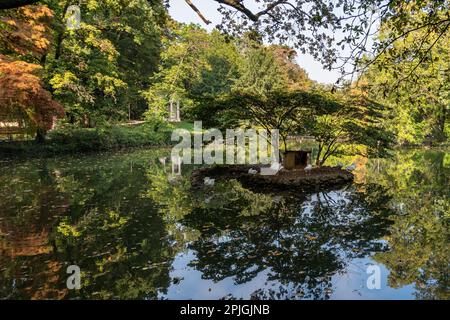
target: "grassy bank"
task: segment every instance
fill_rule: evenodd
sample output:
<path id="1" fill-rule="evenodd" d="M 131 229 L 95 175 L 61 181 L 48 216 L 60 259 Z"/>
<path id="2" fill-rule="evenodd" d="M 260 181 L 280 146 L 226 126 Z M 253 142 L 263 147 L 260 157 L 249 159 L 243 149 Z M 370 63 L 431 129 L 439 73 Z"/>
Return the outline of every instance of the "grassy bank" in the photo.
<path id="1" fill-rule="evenodd" d="M 82 152 L 91 152 L 140 147 L 157 146 L 165 146 L 170 144 L 171 129 L 163 129 L 155 132 L 152 126 L 143 123 L 142 125 L 130 127 L 117 125 L 103 128 L 90 129 L 84 128 L 70 128 L 55 130 L 48 134 L 47 141 L 42 144 L 37 143 L 33 141 L 0 142 L 0 154 L 7 155 L 18 155 L 22 156 L 31 155 L 47 155 Z"/>

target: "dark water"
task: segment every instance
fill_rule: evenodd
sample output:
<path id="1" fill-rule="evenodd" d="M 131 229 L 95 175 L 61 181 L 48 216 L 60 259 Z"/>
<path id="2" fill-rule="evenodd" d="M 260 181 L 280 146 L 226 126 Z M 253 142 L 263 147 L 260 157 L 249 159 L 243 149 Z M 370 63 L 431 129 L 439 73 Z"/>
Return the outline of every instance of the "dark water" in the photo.
<path id="1" fill-rule="evenodd" d="M 190 167 L 183 167 L 181 177 L 173 176 L 170 161 L 164 166 L 160 158 L 170 154 L 164 150 L 148 150 L 128 153 L 62 157 L 54 159 L 20 161 L 0 160 L 0 299 L 111 299 L 242 299 L 449 299 L 449 234 L 450 202 L 449 198 L 450 154 L 432 151 L 401 151 L 389 160 L 361 161 L 357 174 L 357 183 L 334 191 L 300 194 L 296 192 L 265 194 L 243 188 L 238 182 L 232 181 L 199 190 L 191 190 L 189 182 Z M 71 264 L 81 268 L 82 290 L 67 290 L 67 268 Z M 369 289 L 366 282 L 373 273 L 366 273 L 370 266 L 378 266 L 381 273 L 380 289 Z"/>

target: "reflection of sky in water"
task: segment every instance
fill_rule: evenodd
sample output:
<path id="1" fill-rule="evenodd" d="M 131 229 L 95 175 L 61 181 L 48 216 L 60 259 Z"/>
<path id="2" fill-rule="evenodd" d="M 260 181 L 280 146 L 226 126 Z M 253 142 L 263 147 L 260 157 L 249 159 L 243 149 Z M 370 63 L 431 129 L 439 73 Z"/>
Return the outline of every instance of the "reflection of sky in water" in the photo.
<path id="1" fill-rule="evenodd" d="M 384 265 L 378 263 L 369 258 L 364 259 L 355 259 L 350 262 L 343 274 L 333 276 L 333 283 L 334 291 L 330 299 L 343 300 L 351 300 L 366 299 L 375 300 L 380 299 L 384 300 L 397 299 L 414 299 L 413 293 L 413 286 L 411 285 L 396 289 L 391 288 L 387 285 L 387 281 L 389 272 Z M 367 279 L 369 275 L 366 273 L 367 265 L 378 265 L 381 269 L 381 289 L 375 289 L 371 290 L 367 288 Z"/>
<path id="2" fill-rule="evenodd" d="M 267 276 L 270 271 L 266 270 L 262 271 L 251 281 L 247 283 L 236 285 L 231 277 L 215 283 L 210 280 L 202 279 L 202 273 L 188 266 L 189 262 L 195 259 L 195 253 L 190 250 L 188 252 L 177 255 L 172 266 L 174 270 L 170 274 L 171 278 L 176 279 L 181 279 L 179 283 L 170 285 L 167 295 L 160 295 L 164 298 L 179 300 L 214 300 L 221 299 L 230 295 L 234 298 L 239 299 L 249 299 L 254 291 L 263 288 L 269 288 L 276 289 L 280 284 L 276 281 L 268 281 Z M 370 258 L 363 259 L 355 259 L 349 262 L 344 271 L 333 276 L 332 281 L 333 286 L 330 300 L 353 300 L 368 299 L 372 300 L 409 299 L 414 299 L 414 285 L 409 285 L 395 290 L 387 285 L 387 277 L 389 272 L 382 264 L 378 264 Z M 375 264 L 381 267 L 381 289 L 368 289 L 366 283 L 369 275 L 366 272 L 367 266 Z M 297 298 L 294 289 L 292 299 Z"/>
<path id="3" fill-rule="evenodd" d="M 160 298 L 183 300 L 183 299 L 206 300 L 211 300 L 227 298 L 240 299 L 251 299 L 253 294 L 258 291 L 271 290 L 277 291 L 278 287 L 286 289 L 288 293 L 283 298 L 296 299 L 302 298 L 302 290 L 297 288 L 293 283 L 286 285 L 274 280 L 269 280 L 272 270 L 267 268 L 259 272 L 251 280 L 241 284 L 236 284 L 234 275 L 217 282 L 205 278 L 202 272 L 189 265 L 192 261 L 198 261 L 195 250 L 188 250 L 175 256 L 170 275 L 171 279 L 176 279 L 176 283 L 172 283 L 168 290 L 167 294 L 160 295 Z M 342 250 L 337 252 L 346 265 L 342 270 L 338 270 L 331 278 L 331 285 L 330 289 L 325 289 L 329 299 L 414 299 L 414 286 L 410 285 L 395 289 L 388 286 L 388 279 L 389 271 L 385 266 L 369 258 L 356 258 L 348 260 L 346 251 Z M 307 217 L 312 219 L 315 213 L 314 206 L 321 195 L 317 194 L 307 195 L 298 212 L 298 216 L 295 220 L 297 224 Z M 344 225 L 350 221 L 364 223 L 364 216 L 360 216 L 360 211 L 365 208 L 356 207 L 354 211 L 347 211 L 335 216 L 335 220 L 331 221 L 331 225 L 337 226 Z M 351 201 L 352 192 L 344 189 L 326 193 L 328 203 L 338 203 L 342 206 L 349 205 Z M 369 265 L 378 265 L 381 269 L 381 289 L 368 289 L 367 280 L 370 275 L 366 271 Z M 226 235 L 217 237 L 214 242 L 215 244 L 226 243 L 232 239 Z M 381 239 L 372 241 L 378 243 L 383 247 L 388 245 L 387 241 Z M 333 245 L 322 244 L 322 248 L 326 250 Z M 277 246 L 281 246 L 277 239 L 273 242 Z M 279 235 L 285 236 L 282 230 Z"/>
<path id="4" fill-rule="evenodd" d="M 289 293 L 284 298 L 294 299 L 303 298 L 294 284 L 284 285 L 277 281 L 267 279 L 272 272 L 269 268 L 261 271 L 251 280 L 242 284 L 236 284 L 233 275 L 217 282 L 204 278 L 203 273 L 190 266 L 190 262 L 198 259 L 195 251 L 189 250 L 177 255 L 172 266 L 171 279 L 178 279 L 176 284 L 172 283 L 168 290 L 167 294 L 161 295 L 162 298 L 175 299 L 221 299 L 225 298 L 242 299 L 250 299 L 255 292 L 259 290 L 271 289 L 276 291 L 278 286 L 287 289 Z M 338 255 L 345 261 L 345 267 L 334 274 L 331 279 L 331 288 L 326 290 L 329 299 L 335 300 L 358 299 L 414 299 L 414 283 L 397 288 L 390 287 L 388 283 L 389 270 L 382 264 L 368 257 L 347 260 L 345 251 L 337 251 Z M 298 222 L 306 217 L 311 218 L 316 214 L 314 207 L 315 202 L 319 201 L 321 196 L 326 196 L 328 205 L 338 204 L 344 207 L 352 202 L 352 191 L 347 188 L 341 190 L 331 191 L 324 194 L 316 194 L 306 195 L 298 216 L 295 220 Z M 335 220 L 329 223 L 335 226 L 344 225 L 350 221 L 363 223 L 371 217 L 360 214 L 364 207 L 357 207 L 352 211 L 347 211 L 335 216 Z M 366 272 L 369 265 L 375 265 L 381 268 L 381 289 L 368 289 L 367 280 L 370 275 Z M 227 236 L 220 236 L 214 243 L 226 242 L 230 240 Z M 383 247 L 388 247 L 388 242 L 382 239 L 372 241 L 378 243 Z M 324 249 L 328 248 L 328 244 L 322 244 Z M 275 196 L 274 200 L 280 201 Z"/>

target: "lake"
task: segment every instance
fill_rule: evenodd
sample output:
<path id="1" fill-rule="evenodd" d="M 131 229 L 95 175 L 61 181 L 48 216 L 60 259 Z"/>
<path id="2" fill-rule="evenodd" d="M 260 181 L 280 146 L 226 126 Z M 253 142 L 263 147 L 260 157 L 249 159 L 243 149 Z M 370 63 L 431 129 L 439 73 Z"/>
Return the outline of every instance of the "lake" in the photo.
<path id="1" fill-rule="evenodd" d="M 355 183 L 332 191 L 316 190 L 310 193 L 288 192 L 261 192 L 244 188 L 238 181 L 219 182 L 214 185 L 192 190 L 189 178 L 194 166 L 182 166 L 180 176 L 170 162 L 170 150 L 152 149 L 124 152 L 23 160 L 0 159 L 0 299 L 450 299 L 449 288 L 450 153 L 426 150 L 399 150 L 389 159 L 358 159 Z M 81 290 L 68 290 L 68 266 L 81 268 Z"/>

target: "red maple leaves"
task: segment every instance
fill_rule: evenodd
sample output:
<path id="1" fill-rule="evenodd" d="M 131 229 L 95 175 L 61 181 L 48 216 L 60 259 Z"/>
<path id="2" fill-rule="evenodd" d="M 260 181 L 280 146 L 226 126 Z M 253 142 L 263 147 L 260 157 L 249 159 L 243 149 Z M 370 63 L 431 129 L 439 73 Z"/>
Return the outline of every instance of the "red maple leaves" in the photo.
<path id="1" fill-rule="evenodd" d="M 45 6 L 29 6 L 23 7 L 0 19 L 3 25 L 0 31 L 0 43 L 3 47 L 3 52 L 10 52 L 10 57 L 0 54 L 0 121 L 17 122 L 31 132 L 41 129 L 46 131 L 52 128 L 55 117 L 64 115 L 63 107 L 58 102 L 54 101 L 50 92 L 45 89 L 39 72 L 43 68 L 39 65 L 15 59 L 15 55 L 38 57 L 43 55 L 48 51 L 51 41 L 50 33 L 47 24 L 49 20 L 53 15 L 51 10 Z"/>

